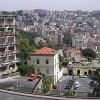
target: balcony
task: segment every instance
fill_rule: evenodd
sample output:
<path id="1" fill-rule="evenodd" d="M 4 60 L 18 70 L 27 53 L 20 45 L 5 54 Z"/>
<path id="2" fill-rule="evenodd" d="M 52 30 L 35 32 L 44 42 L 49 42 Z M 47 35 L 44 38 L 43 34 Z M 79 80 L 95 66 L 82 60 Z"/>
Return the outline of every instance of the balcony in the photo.
<path id="1" fill-rule="evenodd" d="M 6 35 L 4 33 L 0 32 L 0 37 L 4 37 Z"/>
<path id="2" fill-rule="evenodd" d="M 7 55 L 5 54 L 7 53 L 3 52 L 1 53 L 0 54 L 0 58 L 5 57 Z"/>
<path id="3" fill-rule="evenodd" d="M 4 19 L 0 19 L 0 25 L 4 25 Z"/>
<path id="4" fill-rule="evenodd" d="M 10 63 L 6 60 L 4 60 L 0 61 L 0 62 L 2 65 L 6 65 Z"/>
<path id="5" fill-rule="evenodd" d="M 4 43 L 0 44 L 0 48 L 3 47 L 5 47 L 7 45 L 4 41 Z M 1 51 L 0 50 L 0 52 L 1 52 Z"/>
<path id="6" fill-rule="evenodd" d="M 0 49 L 0 53 L 4 53 L 5 51 L 5 47 L 1 47 Z"/>
<path id="7" fill-rule="evenodd" d="M 10 64 L 14 64 L 20 61 L 16 58 L 16 59 L 9 60 L 9 62 Z"/>
<path id="8" fill-rule="evenodd" d="M 20 53 L 16 50 L 9 50 L 8 49 L 7 54 L 15 54 Z"/>
<path id="9" fill-rule="evenodd" d="M 6 36 L 14 36 L 16 34 L 12 32 L 8 32 L 7 31 Z"/>
<path id="10" fill-rule="evenodd" d="M 16 42 L 8 42 L 10 43 L 6 43 L 6 45 L 11 46 L 13 46 L 17 44 Z"/>
<path id="11" fill-rule="evenodd" d="M 15 23 L 13 22 L 6 22 L 5 25 L 15 25 Z"/>

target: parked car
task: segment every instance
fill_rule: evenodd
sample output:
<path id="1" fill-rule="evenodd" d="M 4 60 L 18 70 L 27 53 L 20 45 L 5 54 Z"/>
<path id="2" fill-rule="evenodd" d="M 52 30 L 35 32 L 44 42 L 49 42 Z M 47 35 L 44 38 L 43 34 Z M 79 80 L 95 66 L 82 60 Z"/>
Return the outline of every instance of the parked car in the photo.
<path id="1" fill-rule="evenodd" d="M 71 86 L 70 85 L 66 85 L 65 89 L 70 90 L 71 88 Z"/>
<path id="2" fill-rule="evenodd" d="M 74 84 L 74 88 L 79 88 L 79 82 L 77 80 Z"/>
<path id="3" fill-rule="evenodd" d="M 71 85 L 75 82 L 73 80 L 69 80 L 68 83 L 68 84 L 72 84 Z"/>
<path id="4" fill-rule="evenodd" d="M 32 75 L 28 77 L 28 81 L 32 81 L 38 78 L 39 77 L 35 74 L 32 74 Z"/>
<path id="5" fill-rule="evenodd" d="M 81 75 L 80 73 L 79 78 L 87 78 L 87 76 L 85 75 Z"/>

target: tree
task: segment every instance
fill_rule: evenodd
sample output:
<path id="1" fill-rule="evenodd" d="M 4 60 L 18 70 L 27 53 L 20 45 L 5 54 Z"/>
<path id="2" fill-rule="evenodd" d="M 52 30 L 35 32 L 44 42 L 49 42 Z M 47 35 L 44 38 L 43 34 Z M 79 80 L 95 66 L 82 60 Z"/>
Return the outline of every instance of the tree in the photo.
<path id="1" fill-rule="evenodd" d="M 20 36 L 24 38 L 28 39 L 30 45 L 34 47 L 35 47 L 35 45 L 34 38 L 38 36 L 39 35 L 35 32 L 26 32 L 22 30 L 18 29 L 16 29 L 17 33 L 19 33 Z"/>
<path id="2" fill-rule="evenodd" d="M 22 76 L 28 75 L 26 76 L 28 76 L 35 72 L 34 67 L 30 65 L 27 65 L 27 61 L 23 60 L 21 60 L 18 64 L 18 70 Z"/>
<path id="3" fill-rule="evenodd" d="M 16 37 L 17 42 L 17 46 L 19 50 L 19 56 L 20 60 L 18 64 L 18 70 L 20 73 L 20 74 L 24 76 L 25 75 L 29 75 L 33 73 L 34 73 L 34 69 L 33 66 L 27 64 L 27 61 L 29 57 L 31 52 L 35 49 L 34 45 L 30 45 L 33 44 L 29 42 L 29 38 L 26 37 L 28 36 L 24 37 L 23 35 L 17 34 Z"/>
<path id="4" fill-rule="evenodd" d="M 87 58 L 88 60 L 89 61 L 90 61 L 95 58 L 96 58 L 96 54 L 95 51 L 91 50 L 93 49 L 87 48 L 85 50 L 84 48 L 81 52 L 81 54 L 82 56 Z"/>
<path id="5" fill-rule="evenodd" d="M 59 66 L 61 70 L 63 66 L 64 67 L 68 65 L 68 61 L 65 60 L 64 57 L 63 58 L 60 54 L 59 57 L 59 63 L 60 65 Z"/>
<path id="6" fill-rule="evenodd" d="M 34 50 L 34 47 L 30 45 L 28 39 L 25 38 L 20 35 L 16 35 L 16 39 L 18 44 L 17 45 L 17 46 L 19 50 L 19 54 L 21 61 L 23 58 L 23 60 L 28 58 L 29 54 Z"/>
<path id="7" fill-rule="evenodd" d="M 100 97 L 100 68 L 95 71 L 93 76 L 92 77 L 93 80 L 97 81 L 98 85 L 98 86 L 94 88 L 93 93 L 94 96 Z"/>
<path id="8" fill-rule="evenodd" d="M 46 93 L 50 91 L 51 90 L 51 86 L 53 82 L 53 81 L 52 77 L 48 76 L 47 76 L 44 74 L 40 72 L 39 75 L 41 76 L 43 84 L 43 93 Z"/>

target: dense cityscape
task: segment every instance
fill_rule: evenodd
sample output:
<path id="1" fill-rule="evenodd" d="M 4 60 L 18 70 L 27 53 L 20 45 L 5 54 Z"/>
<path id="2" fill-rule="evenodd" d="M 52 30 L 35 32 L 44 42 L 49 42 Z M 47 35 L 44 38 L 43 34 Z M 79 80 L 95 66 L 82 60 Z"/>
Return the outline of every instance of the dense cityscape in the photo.
<path id="1" fill-rule="evenodd" d="M 6 11 L 0 11 L 0 100 L 5 100 L 5 96 L 1 96 L 6 94 L 9 100 L 17 100 L 17 96 L 15 97 L 16 94 L 20 96 L 26 96 L 21 99 L 24 100 L 28 100 L 28 95 L 30 99 L 35 98 L 34 100 L 42 100 L 43 96 L 47 99 L 56 99 L 61 100 L 72 100 L 71 97 L 80 98 L 94 98 L 98 99 L 100 96 L 100 35 L 100 10 L 87 11 L 77 10 L 62 10 L 64 11 L 56 10 L 52 11 L 43 9 L 35 9 L 33 10 L 28 10 Z M 70 97 L 70 99 L 67 98 Z"/>

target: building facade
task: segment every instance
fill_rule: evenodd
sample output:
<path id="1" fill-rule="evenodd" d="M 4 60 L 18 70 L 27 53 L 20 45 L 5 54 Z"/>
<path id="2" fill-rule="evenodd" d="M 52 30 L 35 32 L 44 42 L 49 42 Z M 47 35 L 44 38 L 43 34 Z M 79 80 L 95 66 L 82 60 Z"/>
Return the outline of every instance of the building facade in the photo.
<path id="1" fill-rule="evenodd" d="M 34 65 L 35 69 L 35 73 L 38 74 L 40 72 L 46 75 L 47 76 L 51 76 L 53 78 L 54 82 L 54 85 L 62 75 L 62 71 L 60 71 L 59 66 L 59 56 L 58 52 L 50 48 L 45 47 L 43 48 L 42 48 L 34 52 L 33 53 L 30 57 L 30 64 L 33 65 Z"/>
<path id="2" fill-rule="evenodd" d="M 96 72 L 96 69 L 100 68 L 99 64 L 100 66 L 99 60 L 95 59 L 97 60 L 93 60 L 90 62 L 85 58 L 81 56 L 80 51 L 76 50 L 78 49 L 73 48 L 69 48 L 68 50 L 67 48 L 67 58 L 69 63 L 68 64 L 67 68 L 65 68 L 63 69 L 63 73 L 69 75 L 89 75 L 93 73 L 95 70 Z"/>
<path id="3" fill-rule="evenodd" d="M 0 73 L 1 75 L 5 74 L 9 74 L 9 73 L 14 72 L 17 70 L 16 61 L 17 63 L 16 52 L 16 44 L 15 33 L 15 29 L 16 23 L 15 16 L 11 15 L 0 15 Z"/>

